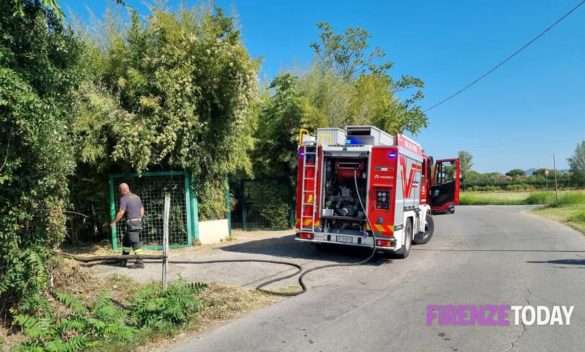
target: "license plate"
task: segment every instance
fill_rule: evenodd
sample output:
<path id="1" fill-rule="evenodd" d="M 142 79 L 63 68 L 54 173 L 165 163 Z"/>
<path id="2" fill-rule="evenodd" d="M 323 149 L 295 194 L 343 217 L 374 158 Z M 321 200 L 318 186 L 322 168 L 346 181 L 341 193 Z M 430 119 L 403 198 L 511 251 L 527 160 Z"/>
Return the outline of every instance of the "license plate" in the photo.
<path id="1" fill-rule="evenodd" d="M 347 243 L 353 243 L 353 237 L 351 236 L 347 236 L 340 235 L 336 236 L 336 242 Z"/>

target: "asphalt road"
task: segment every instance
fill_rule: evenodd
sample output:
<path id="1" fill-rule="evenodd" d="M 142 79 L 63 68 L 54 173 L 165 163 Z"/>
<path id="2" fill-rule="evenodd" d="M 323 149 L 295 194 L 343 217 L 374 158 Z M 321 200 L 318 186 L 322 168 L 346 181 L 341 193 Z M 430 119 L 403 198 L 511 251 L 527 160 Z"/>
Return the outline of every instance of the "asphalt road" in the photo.
<path id="1" fill-rule="evenodd" d="M 437 216 L 435 237 L 425 246 L 416 246 L 408 259 L 348 268 L 337 268 L 313 273 L 306 279 L 311 291 L 303 295 L 284 300 L 184 342 L 167 348 L 173 351 L 236 351 L 240 352 L 297 351 L 376 351 L 584 351 L 585 344 L 585 269 L 585 237 L 569 228 L 530 214 L 525 207 L 459 207 L 454 215 Z M 570 326 L 529 326 L 515 325 L 503 327 L 425 325 L 426 309 L 428 304 L 446 304 L 575 305 Z M 318 263 L 318 255 L 329 261 L 356 260 L 347 253 L 319 253 L 287 237 L 276 243 L 257 243 L 246 247 L 244 252 L 287 259 L 297 257 L 305 262 Z M 275 253 L 265 253 L 271 247 Z"/>

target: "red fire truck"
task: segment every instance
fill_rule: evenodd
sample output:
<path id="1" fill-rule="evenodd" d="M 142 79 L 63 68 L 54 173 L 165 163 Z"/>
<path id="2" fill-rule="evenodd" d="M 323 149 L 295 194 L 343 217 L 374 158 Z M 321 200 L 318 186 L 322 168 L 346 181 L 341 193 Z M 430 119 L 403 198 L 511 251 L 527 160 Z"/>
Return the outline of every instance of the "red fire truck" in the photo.
<path id="1" fill-rule="evenodd" d="M 332 128 L 318 129 L 315 137 L 306 134 L 302 136 L 298 151 L 298 166 L 296 200 L 296 239 L 305 242 L 338 244 L 373 248 L 404 259 L 409 255 L 411 244 L 425 244 L 432 238 L 434 228 L 432 214 L 441 213 L 453 213 L 459 201 L 460 167 L 458 158 L 433 161 L 418 143 L 403 135 L 391 135 L 373 126 L 348 126 L 344 129 Z"/>

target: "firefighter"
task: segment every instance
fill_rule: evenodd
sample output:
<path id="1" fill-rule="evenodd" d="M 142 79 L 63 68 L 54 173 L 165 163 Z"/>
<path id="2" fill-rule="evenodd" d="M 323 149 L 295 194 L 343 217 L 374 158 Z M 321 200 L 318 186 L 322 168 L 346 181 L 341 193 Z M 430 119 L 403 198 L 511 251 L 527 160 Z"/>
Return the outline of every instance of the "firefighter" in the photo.
<path id="1" fill-rule="evenodd" d="M 120 200 L 119 205 L 119 209 L 114 220 L 111 225 L 114 226 L 125 217 L 126 219 L 126 232 L 123 237 L 123 255 L 129 255 L 132 248 L 136 256 L 142 254 L 142 243 L 140 239 L 140 234 L 142 230 L 142 219 L 144 215 L 144 209 L 143 204 L 139 196 L 131 192 L 131 191 L 127 183 L 121 183 L 119 186 Z M 141 258 L 137 258 L 134 268 L 144 268 L 144 264 Z M 125 259 L 121 266 L 126 266 L 127 262 Z"/>

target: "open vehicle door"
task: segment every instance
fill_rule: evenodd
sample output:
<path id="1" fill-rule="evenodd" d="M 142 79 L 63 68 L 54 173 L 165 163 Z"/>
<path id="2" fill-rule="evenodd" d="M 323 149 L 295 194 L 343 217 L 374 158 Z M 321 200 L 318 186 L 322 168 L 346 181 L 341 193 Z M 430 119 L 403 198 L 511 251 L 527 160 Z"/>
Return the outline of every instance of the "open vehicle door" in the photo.
<path id="1" fill-rule="evenodd" d="M 434 166 L 431 190 L 431 208 L 433 213 L 455 213 L 455 205 L 459 205 L 460 179 L 460 159 L 444 159 L 442 160 L 437 160 Z"/>

